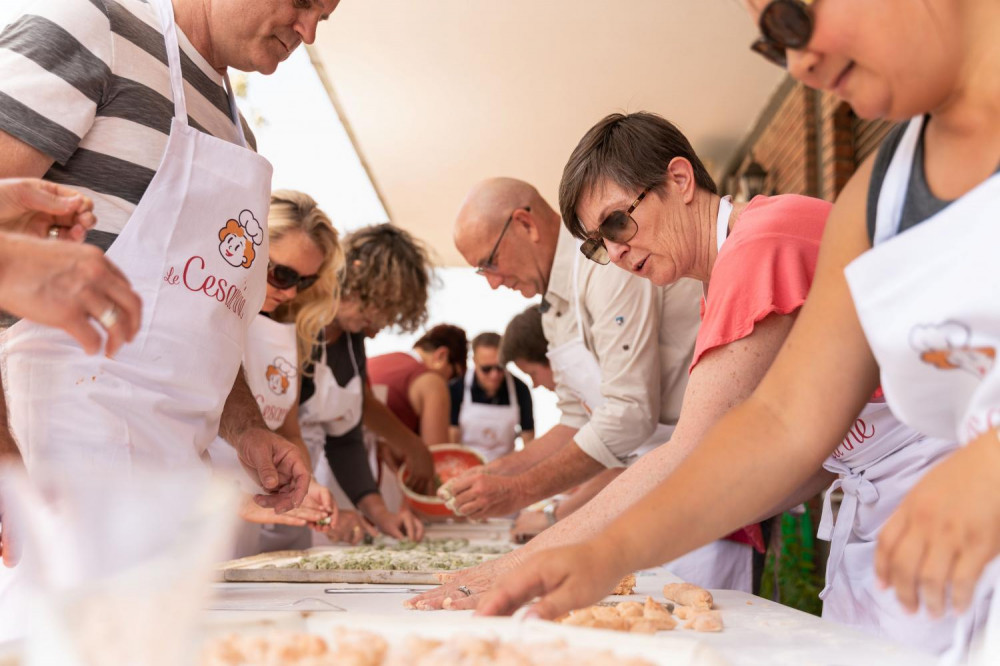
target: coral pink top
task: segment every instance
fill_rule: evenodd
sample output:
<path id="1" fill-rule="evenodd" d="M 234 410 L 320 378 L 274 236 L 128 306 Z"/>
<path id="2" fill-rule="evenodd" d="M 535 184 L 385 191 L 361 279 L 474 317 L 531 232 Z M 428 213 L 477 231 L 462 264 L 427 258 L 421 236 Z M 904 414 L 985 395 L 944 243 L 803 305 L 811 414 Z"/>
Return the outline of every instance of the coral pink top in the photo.
<path id="1" fill-rule="evenodd" d="M 749 336 L 757 323 L 772 314 L 784 315 L 796 311 L 805 301 L 814 276 L 821 238 L 832 204 L 826 201 L 798 195 L 780 195 L 771 197 L 757 196 L 747 205 L 718 255 L 711 275 L 706 298 L 702 301 L 702 320 L 690 369 L 694 368 L 706 352 Z"/>
<path id="2" fill-rule="evenodd" d="M 404 351 L 376 356 L 367 360 L 367 375 L 371 386 L 383 385 L 387 387 L 387 406 L 412 431 L 419 434 L 420 420 L 410 403 L 408 391 L 414 379 L 430 371 L 423 363 Z"/>
<path id="3" fill-rule="evenodd" d="M 832 203 L 798 195 L 781 195 L 771 197 L 757 196 L 746 206 L 718 255 L 711 274 L 706 298 L 702 301 L 702 321 L 696 341 L 691 371 L 708 351 L 749 336 L 757 323 L 772 314 L 784 315 L 794 312 L 804 303 L 814 276 L 822 234 Z M 732 534 L 727 539 L 749 544 L 762 553 L 765 547 L 760 526 L 755 523 Z"/>

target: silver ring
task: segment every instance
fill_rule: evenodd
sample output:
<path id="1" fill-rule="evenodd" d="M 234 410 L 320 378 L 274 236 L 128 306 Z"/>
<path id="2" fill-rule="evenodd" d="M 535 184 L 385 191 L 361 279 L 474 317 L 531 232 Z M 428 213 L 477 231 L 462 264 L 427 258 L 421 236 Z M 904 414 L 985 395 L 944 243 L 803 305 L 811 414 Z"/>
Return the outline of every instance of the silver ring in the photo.
<path id="1" fill-rule="evenodd" d="M 116 307 L 113 303 L 103 312 L 97 317 L 97 321 L 107 330 L 115 326 L 118 320 L 118 312 Z"/>
<path id="2" fill-rule="evenodd" d="M 59 236 L 59 225 L 52 225 L 48 230 L 47 234 L 48 238 L 53 239 L 57 239 Z"/>
<path id="3" fill-rule="evenodd" d="M 457 586 L 457 590 L 461 592 L 467 597 L 471 597 L 473 594 L 471 590 L 466 586 L 465 585 Z"/>

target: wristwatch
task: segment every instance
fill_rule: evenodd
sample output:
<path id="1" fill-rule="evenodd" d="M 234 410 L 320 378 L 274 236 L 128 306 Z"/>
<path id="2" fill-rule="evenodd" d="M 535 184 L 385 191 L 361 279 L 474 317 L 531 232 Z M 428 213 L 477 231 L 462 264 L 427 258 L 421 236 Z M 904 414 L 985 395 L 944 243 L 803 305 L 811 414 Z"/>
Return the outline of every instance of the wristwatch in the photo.
<path id="1" fill-rule="evenodd" d="M 549 526 L 554 525 L 558 520 L 556 513 L 559 504 L 558 500 L 554 500 L 544 507 L 543 512 L 547 520 Z"/>

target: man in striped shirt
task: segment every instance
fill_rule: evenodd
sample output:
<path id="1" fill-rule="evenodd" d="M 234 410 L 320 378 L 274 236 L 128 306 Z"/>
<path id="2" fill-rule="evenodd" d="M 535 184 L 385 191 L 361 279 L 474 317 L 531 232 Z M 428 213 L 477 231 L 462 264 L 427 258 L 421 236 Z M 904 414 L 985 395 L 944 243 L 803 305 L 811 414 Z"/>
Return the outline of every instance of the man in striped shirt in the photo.
<path id="1" fill-rule="evenodd" d="M 174 113 L 164 37 L 156 6 L 148 0 L 34 0 L 0 32 L 0 177 L 41 177 L 73 188 L 93 200 L 97 222 L 87 241 L 106 250 L 128 222 L 156 172 L 164 153 Z M 228 67 L 270 74 L 298 45 L 314 41 L 318 23 L 328 18 L 340 0 L 173 0 L 190 125 L 197 130 L 237 144 L 238 132 L 232 121 L 223 78 Z M 308 485 L 291 469 L 308 468 L 298 448 L 267 430 L 241 372 L 226 405 L 221 424 L 244 454 L 246 467 L 282 475 L 281 507 L 300 503 Z M 0 410 L 0 457 L 18 455 L 7 425 L 5 410 Z M 89 315 L 99 319 L 107 303 L 97 303 Z M 244 121 L 244 130 L 252 147 L 254 142 Z"/>

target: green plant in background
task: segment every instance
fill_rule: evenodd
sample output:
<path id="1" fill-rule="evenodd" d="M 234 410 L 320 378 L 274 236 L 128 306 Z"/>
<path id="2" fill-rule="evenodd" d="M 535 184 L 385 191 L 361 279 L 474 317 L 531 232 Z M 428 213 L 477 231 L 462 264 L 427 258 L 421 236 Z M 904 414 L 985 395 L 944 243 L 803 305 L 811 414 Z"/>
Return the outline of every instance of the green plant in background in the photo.
<path id="1" fill-rule="evenodd" d="M 761 597 L 773 599 L 793 608 L 816 615 L 821 615 L 822 603 L 818 596 L 824 585 L 824 574 L 816 568 L 817 557 L 813 523 L 808 507 L 800 516 L 786 511 L 780 518 L 780 537 L 772 540 L 765 563 L 760 592 Z"/>

